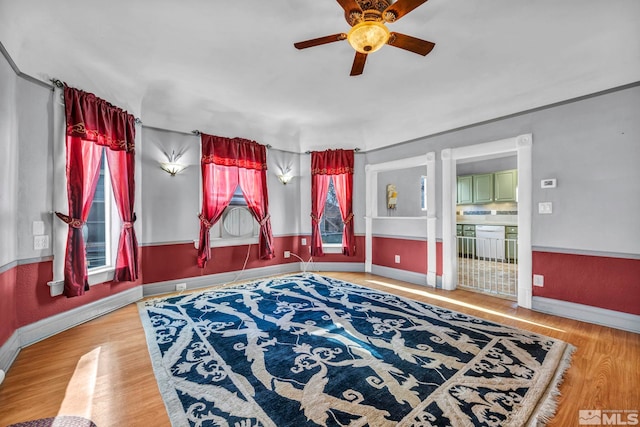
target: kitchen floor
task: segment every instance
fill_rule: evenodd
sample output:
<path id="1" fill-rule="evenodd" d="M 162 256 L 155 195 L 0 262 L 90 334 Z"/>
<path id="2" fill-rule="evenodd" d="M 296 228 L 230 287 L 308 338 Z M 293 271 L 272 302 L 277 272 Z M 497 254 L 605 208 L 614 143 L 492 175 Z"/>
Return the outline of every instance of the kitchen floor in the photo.
<path id="1" fill-rule="evenodd" d="M 484 260 L 467 257 L 458 257 L 458 286 L 463 289 L 490 294 L 510 299 L 517 300 L 517 285 L 518 267 L 517 263 L 510 263 L 492 260 Z"/>

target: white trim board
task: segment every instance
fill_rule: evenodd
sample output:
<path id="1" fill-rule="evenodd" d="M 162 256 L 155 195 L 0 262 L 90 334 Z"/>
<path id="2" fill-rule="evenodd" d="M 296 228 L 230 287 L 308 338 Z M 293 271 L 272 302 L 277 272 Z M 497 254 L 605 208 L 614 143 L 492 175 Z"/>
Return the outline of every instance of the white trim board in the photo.
<path id="1" fill-rule="evenodd" d="M 371 273 L 380 276 L 402 281 L 418 285 L 434 287 L 427 283 L 427 277 L 425 274 L 387 267 L 386 266 L 372 265 L 372 269 Z"/>
<path id="2" fill-rule="evenodd" d="M 7 371 L 17 356 L 21 349 L 66 330 L 138 301 L 143 298 L 141 285 L 87 304 L 40 320 L 17 329 L 9 340 L 0 347 L 0 369 Z"/>
<path id="3" fill-rule="evenodd" d="M 442 165 L 442 228 L 443 242 L 442 247 L 443 269 L 443 289 L 452 290 L 456 288 L 457 278 L 456 221 L 455 211 L 456 207 L 457 178 L 456 165 L 458 161 L 470 161 L 498 157 L 513 154 L 517 154 L 518 184 L 518 291 L 517 302 L 520 307 L 531 308 L 532 290 L 532 261 L 531 238 L 532 208 L 532 134 L 524 134 L 515 137 L 473 145 L 454 148 L 448 148 L 441 151 Z"/>
<path id="4" fill-rule="evenodd" d="M 427 179 L 427 206 L 426 217 L 402 218 L 402 220 L 426 220 L 427 252 L 427 266 L 428 270 L 425 279 L 429 286 L 436 287 L 436 228 L 437 224 L 436 209 L 436 152 L 429 152 L 423 155 L 375 164 L 369 164 L 365 166 L 366 180 L 365 196 L 366 200 L 365 233 L 365 272 L 373 272 L 373 251 L 372 247 L 373 233 L 373 221 L 387 218 L 377 216 L 378 199 L 377 201 L 378 176 L 379 172 L 425 166 Z M 395 216 L 393 220 L 399 220 Z"/>
<path id="5" fill-rule="evenodd" d="M 176 284 L 186 284 L 186 290 L 192 290 L 228 284 L 245 282 L 251 280 L 280 275 L 304 271 L 309 272 L 333 271 L 350 272 L 364 272 L 364 263 L 332 262 L 308 262 L 304 261 L 304 266 L 302 262 L 295 262 L 265 267 L 244 270 L 243 272 L 228 272 L 188 278 L 178 279 L 148 284 L 143 285 L 143 291 L 144 297 L 153 296 L 176 292 Z"/>
<path id="6" fill-rule="evenodd" d="M 557 316 L 627 331 L 640 334 L 640 316 L 586 305 L 542 297 L 532 297 L 532 309 L 541 312 Z"/>

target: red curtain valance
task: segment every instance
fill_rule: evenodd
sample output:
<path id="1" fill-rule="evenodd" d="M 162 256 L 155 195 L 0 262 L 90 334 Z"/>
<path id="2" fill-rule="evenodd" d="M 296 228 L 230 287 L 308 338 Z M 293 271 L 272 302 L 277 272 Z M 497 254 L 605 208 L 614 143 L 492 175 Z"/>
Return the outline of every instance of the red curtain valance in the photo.
<path id="1" fill-rule="evenodd" d="M 353 174 L 354 168 L 354 154 L 353 150 L 347 150 L 337 149 L 335 150 L 328 150 L 320 152 L 312 152 L 312 175 L 330 175 Z"/>
<path id="2" fill-rule="evenodd" d="M 228 138 L 204 134 L 201 134 L 202 142 L 202 155 L 201 162 L 204 164 L 211 163 L 223 166 L 235 166 L 246 169 L 263 170 L 267 170 L 266 155 L 266 147 L 256 142 L 241 138 Z"/>
<path id="3" fill-rule="evenodd" d="M 90 93 L 64 85 L 64 89 L 66 120 L 67 125 L 66 132 L 67 136 L 74 136 L 108 147 L 112 150 L 129 152 L 135 149 L 135 117 L 125 111 Z"/>

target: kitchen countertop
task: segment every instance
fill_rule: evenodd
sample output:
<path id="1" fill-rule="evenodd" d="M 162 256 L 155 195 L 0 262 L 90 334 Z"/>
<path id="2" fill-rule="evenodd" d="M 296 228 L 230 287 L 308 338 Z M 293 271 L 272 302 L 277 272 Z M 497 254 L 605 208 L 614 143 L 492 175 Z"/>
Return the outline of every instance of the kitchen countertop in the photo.
<path id="1" fill-rule="evenodd" d="M 470 218 L 472 219 L 456 220 L 456 224 L 484 225 L 494 225 L 513 226 L 518 226 L 517 220 L 502 220 L 498 219 L 494 220 L 489 220 L 482 218 Z"/>

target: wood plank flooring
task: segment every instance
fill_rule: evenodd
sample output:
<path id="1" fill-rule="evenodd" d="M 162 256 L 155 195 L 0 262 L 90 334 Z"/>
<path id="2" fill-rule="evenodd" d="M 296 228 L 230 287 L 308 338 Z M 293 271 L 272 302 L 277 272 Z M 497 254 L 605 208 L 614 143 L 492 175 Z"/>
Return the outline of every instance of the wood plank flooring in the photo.
<path id="1" fill-rule="evenodd" d="M 148 427 L 161 427 L 170 425 L 152 369 L 143 330 L 135 303 L 47 339 L 22 350 L 0 386 L 0 427 L 23 421 L 65 414 L 84 416 L 93 420 L 100 427 Z M 396 294 L 561 339 L 578 347 L 561 386 L 557 413 L 550 426 L 577 426 L 579 409 L 619 410 L 640 410 L 640 335 L 540 313 L 518 307 L 511 301 L 462 290 L 450 291 L 436 290 L 364 273 L 322 273 L 344 280 Z"/>

